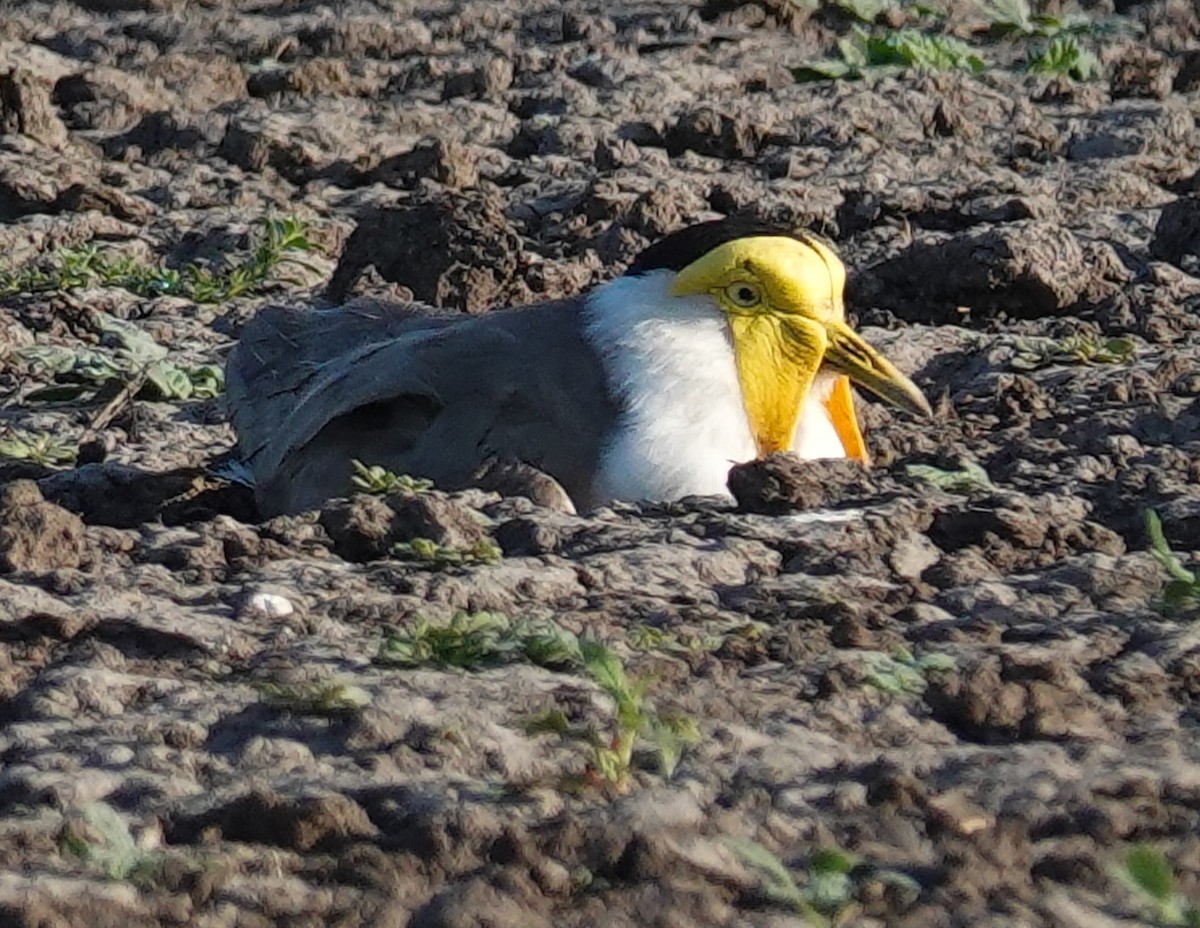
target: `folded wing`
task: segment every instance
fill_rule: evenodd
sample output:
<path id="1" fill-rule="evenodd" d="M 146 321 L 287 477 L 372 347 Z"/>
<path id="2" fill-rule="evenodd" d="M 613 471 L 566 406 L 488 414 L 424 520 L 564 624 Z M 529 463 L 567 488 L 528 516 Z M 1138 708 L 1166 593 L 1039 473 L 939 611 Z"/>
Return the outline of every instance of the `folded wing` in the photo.
<path id="1" fill-rule="evenodd" d="M 332 310 L 268 308 L 248 324 L 228 361 L 228 403 L 241 454 L 253 473 L 260 507 L 266 515 L 303 510 L 350 489 L 351 459 L 433 479 L 445 488 L 465 485 L 484 462 L 499 455 L 541 467 L 560 481 L 575 500 L 586 499 L 609 409 L 600 366 L 580 339 L 574 304 L 552 304 L 474 316 L 433 314 L 424 308 L 360 300 Z"/>

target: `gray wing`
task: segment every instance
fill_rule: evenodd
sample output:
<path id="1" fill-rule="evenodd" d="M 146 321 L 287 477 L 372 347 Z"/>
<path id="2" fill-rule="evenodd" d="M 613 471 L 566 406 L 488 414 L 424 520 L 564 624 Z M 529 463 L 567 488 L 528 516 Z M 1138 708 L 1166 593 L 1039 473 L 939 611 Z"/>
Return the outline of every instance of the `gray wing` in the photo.
<path id="1" fill-rule="evenodd" d="M 334 310 L 265 309 L 245 329 L 228 362 L 228 402 L 241 453 L 253 474 L 263 514 L 298 511 L 348 491 L 352 459 L 431 479 L 448 488 L 466 485 L 485 461 L 501 455 L 542 468 L 559 480 L 578 504 L 589 504 L 590 483 L 603 436 L 615 412 L 611 409 L 599 363 L 580 336 L 575 304 L 552 304 L 473 317 L 433 315 L 414 307 L 359 301 Z"/>

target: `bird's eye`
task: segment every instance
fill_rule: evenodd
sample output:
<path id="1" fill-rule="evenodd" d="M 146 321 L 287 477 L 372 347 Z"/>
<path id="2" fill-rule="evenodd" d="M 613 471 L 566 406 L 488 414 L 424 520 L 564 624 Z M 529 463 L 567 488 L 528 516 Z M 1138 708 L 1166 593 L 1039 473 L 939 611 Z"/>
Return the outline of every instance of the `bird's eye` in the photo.
<path id="1" fill-rule="evenodd" d="M 728 299 L 737 306 L 747 308 L 757 306 L 761 301 L 761 295 L 759 289 L 756 285 L 745 282 L 738 282 L 727 287 L 725 292 Z"/>

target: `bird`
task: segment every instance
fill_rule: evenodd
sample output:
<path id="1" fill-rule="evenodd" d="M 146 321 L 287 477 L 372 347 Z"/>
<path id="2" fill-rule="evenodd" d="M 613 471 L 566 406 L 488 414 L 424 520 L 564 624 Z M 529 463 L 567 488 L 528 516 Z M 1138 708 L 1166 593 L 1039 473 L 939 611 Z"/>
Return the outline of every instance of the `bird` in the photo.
<path id="1" fill-rule="evenodd" d="M 870 462 L 855 412 L 852 383 L 910 414 L 928 418 L 932 410 L 920 389 L 849 326 L 844 312 L 845 268 L 828 241 L 809 231 L 755 219 L 727 217 L 696 223 L 667 234 L 638 253 L 623 273 L 576 296 L 471 315 L 366 297 L 328 308 L 268 306 L 247 323 L 226 360 L 227 400 L 240 458 L 252 479 L 259 511 L 267 517 L 310 509 L 351 492 L 352 460 L 377 465 L 454 490 L 476 485 L 496 462 L 544 475 L 562 491 L 564 509 L 587 512 L 616 501 L 671 501 L 692 496 L 731 496 L 726 483 L 732 466 L 790 450 L 802 459 L 849 458 Z"/>

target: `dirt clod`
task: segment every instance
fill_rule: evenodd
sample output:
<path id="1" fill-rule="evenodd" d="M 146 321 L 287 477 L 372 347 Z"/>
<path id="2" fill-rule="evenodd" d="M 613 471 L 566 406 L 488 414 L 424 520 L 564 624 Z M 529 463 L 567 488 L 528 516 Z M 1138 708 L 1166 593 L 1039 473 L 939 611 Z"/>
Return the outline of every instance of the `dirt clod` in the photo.
<path id="1" fill-rule="evenodd" d="M 0 489 L 0 572 L 28 571 L 37 572 L 79 567 L 85 551 L 85 526 L 78 516 L 44 500 L 36 484 L 31 481 L 14 481 Z"/>
<path id="2" fill-rule="evenodd" d="M 397 543 L 425 539 L 453 548 L 469 548 L 484 538 L 484 531 L 468 509 L 446 498 L 429 496 L 410 497 L 394 495 L 386 499 L 367 495 L 358 495 L 346 500 L 336 501 L 321 510 L 319 521 L 332 540 L 336 553 L 349 560 L 362 561 L 384 557 Z"/>
<path id="3" fill-rule="evenodd" d="M 843 499 L 848 488 L 860 492 L 870 492 L 869 471 L 856 460 L 805 461 L 790 453 L 778 453 L 764 459 L 736 466 L 730 470 L 729 486 L 740 508 L 748 512 L 778 515 L 789 511 L 820 508 L 835 505 Z"/>

